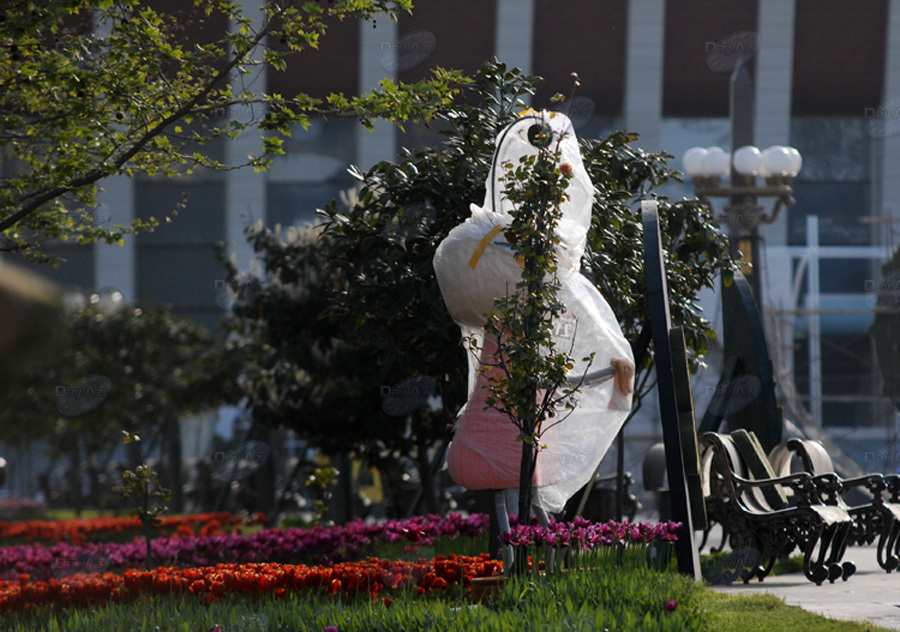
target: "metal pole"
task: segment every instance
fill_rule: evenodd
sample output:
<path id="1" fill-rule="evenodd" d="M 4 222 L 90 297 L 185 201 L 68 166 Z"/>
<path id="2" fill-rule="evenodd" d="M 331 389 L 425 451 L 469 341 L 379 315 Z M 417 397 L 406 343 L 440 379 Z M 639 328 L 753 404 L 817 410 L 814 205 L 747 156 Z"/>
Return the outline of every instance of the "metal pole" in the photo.
<path id="1" fill-rule="evenodd" d="M 747 278 L 758 306 L 763 309 L 761 290 L 757 198 L 752 194 L 730 195 L 727 217 L 732 256 L 736 257 L 741 252 L 742 271 Z M 732 158 L 736 149 L 746 145 L 754 145 L 754 87 L 753 80 L 743 61 L 739 61 L 731 75 L 730 94 L 731 154 Z M 754 176 L 743 175 L 736 170 L 732 161 L 730 175 L 731 186 L 753 186 L 756 182 Z"/>

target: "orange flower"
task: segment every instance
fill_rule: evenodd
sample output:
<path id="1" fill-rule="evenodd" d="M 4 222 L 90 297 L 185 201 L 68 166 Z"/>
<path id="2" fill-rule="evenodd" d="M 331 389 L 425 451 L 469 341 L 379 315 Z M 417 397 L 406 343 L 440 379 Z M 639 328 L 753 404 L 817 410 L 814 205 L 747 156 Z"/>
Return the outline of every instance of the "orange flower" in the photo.
<path id="1" fill-rule="evenodd" d="M 276 599 L 285 597 L 289 588 L 304 590 L 323 588 L 333 595 L 369 594 L 371 598 L 382 598 L 387 607 L 392 603 L 389 597 L 380 594 L 384 589 L 401 588 L 407 581 L 415 583 L 419 594 L 439 591 L 454 583 L 467 582 L 471 577 L 497 574 L 503 569 L 500 564 L 484 555 L 476 558 L 455 555 L 428 561 L 406 562 L 371 559 L 363 562 L 352 562 L 316 567 L 270 563 L 226 564 L 194 568 L 160 567 L 151 572 L 130 569 L 119 575 L 111 573 L 88 575 L 78 574 L 61 580 L 33 581 L 29 575 L 21 575 L 14 581 L 0 581 L 0 612 L 13 612 L 45 605 L 57 608 L 78 607 L 145 600 L 148 594 L 193 594 L 208 606 L 226 593 L 240 592 L 252 594 L 274 593 Z"/>

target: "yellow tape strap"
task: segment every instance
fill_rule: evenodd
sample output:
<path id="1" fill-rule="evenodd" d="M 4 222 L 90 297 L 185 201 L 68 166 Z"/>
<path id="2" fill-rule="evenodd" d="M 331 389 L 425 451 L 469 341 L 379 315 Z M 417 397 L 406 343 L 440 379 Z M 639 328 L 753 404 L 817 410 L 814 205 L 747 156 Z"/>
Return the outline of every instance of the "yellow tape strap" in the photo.
<path id="1" fill-rule="evenodd" d="M 469 261 L 469 266 L 474 270 L 487 247 L 490 243 L 503 229 L 503 225 L 497 225 L 481 239 Z"/>

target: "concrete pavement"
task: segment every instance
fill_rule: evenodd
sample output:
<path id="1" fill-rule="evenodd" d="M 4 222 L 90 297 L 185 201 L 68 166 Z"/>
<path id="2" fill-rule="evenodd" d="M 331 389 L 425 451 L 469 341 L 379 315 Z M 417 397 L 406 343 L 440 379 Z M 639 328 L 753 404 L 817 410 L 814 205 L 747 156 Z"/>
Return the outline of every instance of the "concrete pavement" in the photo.
<path id="1" fill-rule="evenodd" d="M 839 579 L 833 585 L 826 581 L 819 587 L 800 574 L 791 574 L 765 578 L 764 582 L 753 581 L 746 585 L 739 581 L 730 585 L 713 585 L 714 590 L 735 595 L 758 593 L 770 593 L 784 599 L 786 603 L 835 619 L 869 622 L 887 628 L 900 630 L 900 572 L 887 573 L 877 565 L 875 546 L 849 547 L 843 559 L 855 562 L 858 571 L 845 582 Z"/>

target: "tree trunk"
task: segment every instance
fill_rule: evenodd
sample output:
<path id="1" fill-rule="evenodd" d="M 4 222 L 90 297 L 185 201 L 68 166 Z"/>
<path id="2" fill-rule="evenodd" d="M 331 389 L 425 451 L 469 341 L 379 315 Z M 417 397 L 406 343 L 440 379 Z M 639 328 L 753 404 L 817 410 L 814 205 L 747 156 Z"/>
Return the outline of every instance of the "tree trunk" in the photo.
<path id="1" fill-rule="evenodd" d="M 528 525 L 530 521 L 530 513 L 533 496 L 532 482 L 534 475 L 536 463 L 536 450 L 533 444 L 528 441 L 524 441 L 522 448 L 522 456 L 520 470 L 519 503 L 519 525 Z"/>
<path id="2" fill-rule="evenodd" d="M 166 422 L 165 430 L 168 459 L 167 469 L 170 473 L 171 489 L 172 493 L 171 500 L 171 513 L 182 513 L 184 509 L 182 465 L 183 455 L 179 423 L 177 419 Z"/>
<path id="3" fill-rule="evenodd" d="M 77 433 L 73 433 L 70 439 L 69 451 L 70 461 L 69 484 L 71 496 L 71 500 L 77 517 L 81 517 L 83 508 L 82 480 L 81 473 L 82 459 L 81 461 L 80 442 Z"/>
<path id="4" fill-rule="evenodd" d="M 435 478 L 432 472 L 432 464 L 429 459 L 427 445 L 424 439 L 420 438 L 417 441 L 417 467 L 419 471 L 420 480 L 425 508 L 427 513 L 432 514 L 440 513 L 435 486 Z"/>
<path id="5" fill-rule="evenodd" d="M 253 437 L 264 442 L 270 447 L 270 455 L 268 460 L 263 466 L 261 473 L 262 475 L 259 481 L 259 510 L 268 516 L 271 516 L 275 506 L 276 486 L 276 479 L 277 475 L 276 468 L 276 454 L 273 444 L 273 432 L 271 428 L 262 424 L 256 426 Z"/>
<path id="6" fill-rule="evenodd" d="M 338 524 L 344 524 L 353 519 L 353 499 L 352 460 L 346 455 L 342 455 L 334 460 L 336 464 L 332 465 L 338 470 L 338 475 L 336 481 L 336 488 L 331 499 L 331 514 L 334 520 Z"/>

